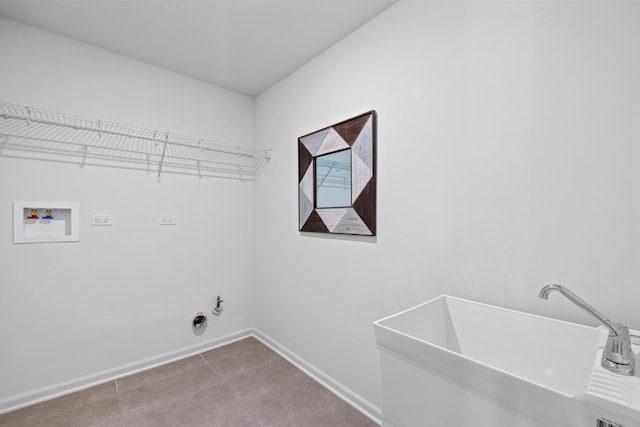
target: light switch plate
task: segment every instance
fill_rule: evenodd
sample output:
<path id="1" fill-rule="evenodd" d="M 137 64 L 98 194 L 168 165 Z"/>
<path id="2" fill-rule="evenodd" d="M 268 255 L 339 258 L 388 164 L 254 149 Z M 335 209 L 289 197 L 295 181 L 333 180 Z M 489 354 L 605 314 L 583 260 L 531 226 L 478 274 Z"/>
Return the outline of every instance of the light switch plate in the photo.
<path id="1" fill-rule="evenodd" d="M 159 224 L 162 225 L 176 225 L 176 215 L 171 215 L 163 214 L 159 216 Z"/>

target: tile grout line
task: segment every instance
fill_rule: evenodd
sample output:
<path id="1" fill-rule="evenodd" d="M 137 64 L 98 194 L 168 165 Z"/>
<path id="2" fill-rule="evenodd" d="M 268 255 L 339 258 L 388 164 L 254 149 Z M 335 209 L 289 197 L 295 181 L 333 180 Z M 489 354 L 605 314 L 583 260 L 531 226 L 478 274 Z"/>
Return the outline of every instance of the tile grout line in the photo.
<path id="1" fill-rule="evenodd" d="M 215 373 L 215 370 L 214 370 L 203 356 L 201 352 L 199 355 L 205 364 L 211 371 Z"/>
<path id="2" fill-rule="evenodd" d="M 122 427 L 126 427 L 125 419 L 120 398 L 120 393 L 119 389 L 118 380 L 116 379 L 113 381 L 115 382 L 116 392 L 116 397 L 117 397 L 120 414 L 120 418 Z"/>

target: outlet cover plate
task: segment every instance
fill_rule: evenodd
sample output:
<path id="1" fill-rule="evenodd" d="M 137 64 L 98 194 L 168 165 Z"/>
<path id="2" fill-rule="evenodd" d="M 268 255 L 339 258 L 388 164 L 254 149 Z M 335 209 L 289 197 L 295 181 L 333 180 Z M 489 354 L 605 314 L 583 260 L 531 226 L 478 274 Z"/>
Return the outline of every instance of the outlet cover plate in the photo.
<path id="1" fill-rule="evenodd" d="M 176 215 L 161 214 L 160 216 L 159 214 L 159 224 L 162 225 L 176 225 Z"/>
<path id="2" fill-rule="evenodd" d="M 108 214 L 92 214 L 91 219 L 91 225 L 94 226 L 112 226 L 113 222 L 112 215 Z"/>

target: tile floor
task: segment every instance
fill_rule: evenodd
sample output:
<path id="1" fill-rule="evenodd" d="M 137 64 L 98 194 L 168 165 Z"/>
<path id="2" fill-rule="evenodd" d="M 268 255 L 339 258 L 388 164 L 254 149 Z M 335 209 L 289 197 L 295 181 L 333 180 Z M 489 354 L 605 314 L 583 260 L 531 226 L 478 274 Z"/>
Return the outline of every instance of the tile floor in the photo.
<path id="1" fill-rule="evenodd" d="M 0 415 L 0 426 L 55 427 L 59 426 L 106 427 L 169 426 L 173 427 L 202 426 L 268 426 L 325 427 L 376 426 L 373 422 L 341 400 L 254 338 L 248 338 L 219 348 L 150 370 L 129 376 L 49 401 Z"/>

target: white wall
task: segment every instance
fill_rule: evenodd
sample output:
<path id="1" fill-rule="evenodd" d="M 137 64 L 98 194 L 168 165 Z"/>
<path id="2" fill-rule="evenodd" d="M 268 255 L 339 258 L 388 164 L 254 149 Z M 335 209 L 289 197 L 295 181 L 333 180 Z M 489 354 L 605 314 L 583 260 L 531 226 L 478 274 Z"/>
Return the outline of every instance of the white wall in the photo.
<path id="1" fill-rule="evenodd" d="M 256 328 L 375 406 L 380 406 L 377 358 L 372 321 L 442 294 L 448 294 L 592 325 L 596 322 L 558 294 L 544 302 L 536 297 L 540 286 L 551 282 L 564 283 L 611 318 L 640 329 L 639 239 L 640 111 L 639 3 L 625 2 L 400 2 L 262 95 L 256 101 L 258 143 L 273 148 L 273 157 L 256 186 Z M 297 137 L 371 109 L 378 111 L 378 237 L 373 239 L 300 234 L 297 230 Z"/>
<path id="2" fill-rule="evenodd" d="M 254 278 L 253 182 L 164 174 L 158 183 L 155 173 L 8 158 L 0 155 L 0 290 L 0 410 L 125 370 L 179 355 L 253 326 L 252 286 Z M 0 100 L 242 145 L 253 145 L 254 99 L 99 49 L 0 18 Z M 76 201 L 80 203 L 80 243 L 13 245 L 12 208 L 13 200 Z M 221 318 L 213 318 L 203 335 L 194 335 L 189 323 L 198 310 L 210 310 L 218 294 L 224 296 L 226 308 Z M 90 227 L 90 214 L 113 214 L 113 227 Z M 159 227 L 158 214 L 177 214 L 178 225 Z"/>

